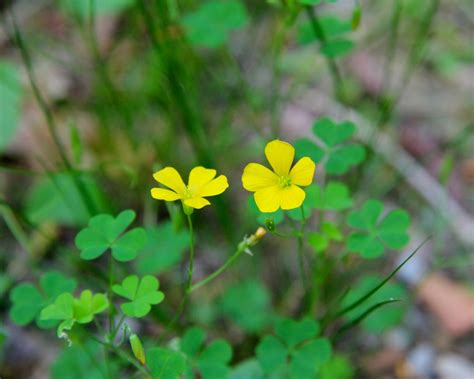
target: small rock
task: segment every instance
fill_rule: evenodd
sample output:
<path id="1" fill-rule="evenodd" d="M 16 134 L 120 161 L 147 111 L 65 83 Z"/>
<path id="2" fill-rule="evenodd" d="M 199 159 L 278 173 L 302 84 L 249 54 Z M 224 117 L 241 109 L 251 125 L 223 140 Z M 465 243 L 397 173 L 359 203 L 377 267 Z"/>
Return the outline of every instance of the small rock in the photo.
<path id="1" fill-rule="evenodd" d="M 430 344 L 426 343 L 421 343 L 411 350 L 406 360 L 406 363 L 412 376 L 421 379 L 427 379 L 432 377 L 432 373 L 435 357 L 435 350 Z"/>
<path id="2" fill-rule="evenodd" d="M 461 356 L 453 354 L 447 354 L 439 357 L 436 362 L 435 370 L 439 377 L 439 379 L 474 379 L 474 363 Z"/>

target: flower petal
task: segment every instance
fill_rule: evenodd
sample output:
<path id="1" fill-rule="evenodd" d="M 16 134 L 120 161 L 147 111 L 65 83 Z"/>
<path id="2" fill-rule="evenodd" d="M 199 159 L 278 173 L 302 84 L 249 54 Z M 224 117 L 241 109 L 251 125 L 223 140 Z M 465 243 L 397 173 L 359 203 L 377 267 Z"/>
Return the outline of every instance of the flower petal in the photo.
<path id="1" fill-rule="evenodd" d="M 289 174 L 290 168 L 293 162 L 294 158 L 295 151 L 293 146 L 285 141 L 275 140 L 268 143 L 265 148 L 265 154 L 268 160 L 276 174 L 280 176 L 286 176 Z"/>
<path id="2" fill-rule="evenodd" d="M 279 200 L 282 209 L 287 210 L 298 208 L 302 205 L 305 198 L 306 193 L 302 189 L 295 185 L 291 185 L 291 186 L 283 188 L 279 193 Z"/>
<path id="3" fill-rule="evenodd" d="M 211 180 L 215 178 L 216 174 L 216 170 L 212 169 L 208 169 L 201 166 L 197 166 L 192 169 L 189 174 L 188 185 L 189 190 L 193 193 L 199 192 L 200 188 L 211 181 Z"/>
<path id="4" fill-rule="evenodd" d="M 278 184 L 278 176 L 273 172 L 271 170 L 260 164 L 254 163 L 249 163 L 245 168 L 242 177 L 242 182 L 243 186 L 246 190 L 254 192 L 264 188 L 273 186 Z"/>
<path id="5" fill-rule="evenodd" d="M 183 198 L 175 192 L 167 189 L 159 188 L 152 188 L 151 191 L 151 196 L 156 199 L 161 200 L 169 201 L 173 201 Z"/>
<path id="6" fill-rule="evenodd" d="M 313 180 L 316 166 L 314 162 L 308 157 L 302 157 L 294 166 L 290 172 L 290 178 L 293 184 L 301 186 L 307 186 L 311 184 Z"/>
<path id="7" fill-rule="evenodd" d="M 186 187 L 180 175 L 177 170 L 171 167 L 166 167 L 154 173 L 153 176 L 156 181 L 170 188 L 180 195 L 184 196 Z"/>
<path id="8" fill-rule="evenodd" d="M 197 196 L 205 197 L 218 195 L 224 192 L 229 186 L 228 181 L 226 176 L 222 175 L 221 175 L 215 179 L 212 180 L 200 188 L 196 195 Z"/>
<path id="9" fill-rule="evenodd" d="M 256 191 L 254 197 L 256 204 L 260 211 L 265 213 L 269 213 L 277 211 L 280 207 L 280 191 L 283 189 L 278 184 L 273 186 L 264 188 Z"/>
<path id="10" fill-rule="evenodd" d="M 193 198 L 192 198 L 184 200 L 184 204 L 188 206 L 196 209 L 200 209 L 204 207 L 205 206 L 210 205 L 210 202 L 207 200 L 201 197 L 195 197 Z"/>

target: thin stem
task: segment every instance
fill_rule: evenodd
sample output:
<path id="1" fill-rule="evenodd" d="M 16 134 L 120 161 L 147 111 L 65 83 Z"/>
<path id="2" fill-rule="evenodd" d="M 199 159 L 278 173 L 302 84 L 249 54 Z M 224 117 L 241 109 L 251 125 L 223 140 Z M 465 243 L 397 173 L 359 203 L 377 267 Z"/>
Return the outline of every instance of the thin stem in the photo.
<path id="1" fill-rule="evenodd" d="M 303 285 L 306 292 L 309 289 L 308 280 L 305 269 L 303 248 L 304 246 L 304 229 L 306 224 L 304 211 L 303 204 L 300 208 L 302 218 L 300 231 L 297 235 L 297 242 L 298 240 L 297 251 L 300 273 Z"/>
<path id="2" fill-rule="evenodd" d="M 27 253 L 31 262 L 34 262 L 35 260 L 34 254 L 30 244 L 29 239 L 27 235 L 21 226 L 11 208 L 7 204 L 0 200 L 0 213 L 3 217 L 6 224 L 15 238 L 22 247 Z"/>
<path id="3" fill-rule="evenodd" d="M 230 258 L 218 269 L 204 279 L 195 284 L 189 289 L 189 293 L 194 291 L 211 282 L 221 274 L 234 263 L 245 250 L 249 247 L 245 242 L 240 243 L 238 248 Z"/>
<path id="4" fill-rule="evenodd" d="M 185 297 L 188 294 L 192 284 L 193 273 L 194 261 L 195 248 L 194 243 L 194 231 L 192 222 L 191 215 L 188 214 L 187 217 L 188 226 L 190 235 L 190 253 L 188 269 L 188 277 L 186 287 L 186 292 Z"/>
<path id="5" fill-rule="evenodd" d="M 109 309 L 109 337 L 111 337 L 115 329 L 114 322 L 114 315 L 115 311 L 114 306 L 112 301 L 113 297 L 113 292 L 112 288 L 114 283 L 114 260 L 111 255 L 110 257 L 109 255 L 109 298 L 110 302 Z"/>
<path id="6" fill-rule="evenodd" d="M 35 98 L 46 120 L 46 123 L 50 134 L 66 169 L 71 175 L 74 182 L 79 192 L 90 215 L 96 214 L 97 210 L 94 203 L 91 198 L 84 185 L 81 181 L 73 167 L 64 148 L 57 132 L 57 127 L 52 113 L 50 109 L 42 95 L 36 82 L 32 67 L 31 58 L 24 42 L 23 39 L 12 12 L 10 16 L 13 28 L 15 41 L 20 51 L 22 59 L 26 69 L 30 85 L 31 85 Z"/>
<path id="7" fill-rule="evenodd" d="M 319 19 L 313 6 L 305 6 L 305 11 L 309 19 L 314 33 L 316 37 L 320 40 L 323 45 L 327 42 L 327 38 L 325 32 L 320 23 Z M 336 61 L 331 57 L 326 56 L 327 63 L 330 70 L 333 83 L 333 89 L 336 94 L 341 94 L 343 87 L 342 77 L 338 67 Z"/>

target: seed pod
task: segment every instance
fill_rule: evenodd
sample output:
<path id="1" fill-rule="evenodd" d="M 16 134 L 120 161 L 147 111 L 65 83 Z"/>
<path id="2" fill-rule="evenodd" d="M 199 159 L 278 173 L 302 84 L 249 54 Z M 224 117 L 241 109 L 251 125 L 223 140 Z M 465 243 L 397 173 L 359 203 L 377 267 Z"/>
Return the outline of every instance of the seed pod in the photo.
<path id="1" fill-rule="evenodd" d="M 132 334 L 129 338 L 130 346 L 131 344 L 132 351 L 136 359 L 143 365 L 145 364 L 145 353 L 141 342 L 139 338 L 136 334 Z"/>

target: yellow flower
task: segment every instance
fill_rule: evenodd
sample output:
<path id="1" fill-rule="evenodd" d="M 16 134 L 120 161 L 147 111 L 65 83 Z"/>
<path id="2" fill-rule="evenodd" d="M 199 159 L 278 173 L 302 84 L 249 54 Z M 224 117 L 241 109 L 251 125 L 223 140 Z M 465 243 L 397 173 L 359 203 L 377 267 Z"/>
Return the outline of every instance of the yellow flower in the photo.
<path id="1" fill-rule="evenodd" d="M 185 184 L 177 170 L 171 167 L 167 167 L 154 173 L 153 176 L 155 180 L 170 189 L 158 188 L 151 188 L 151 195 L 154 199 L 169 201 L 181 200 L 183 205 L 192 208 L 199 209 L 211 204 L 205 197 L 215 196 L 224 192 L 228 187 L 228 182 L 226 176 L 221 175 L 216 178 L 216 170 L 199 166 L 192 169 L 189 175 L 188 185 Z"/>
<path id="2" fill-rule="evenodd" d="M 309 186 L 312 182 L 315 171 L 315 163 L 308 157 L 303 157 L 292 167 L 295 151 L 292 145 L 286 142 L 278 140 L 275 140 L 268 143 L 265 148 L 265 154 L 268 161 L 273 169 L 273 171 L 260 164 L 255 163 L 251 163 L 246 166 L 243 173 L 242 178 L 243 187 L 247 190 L 253 192 L 256 203 L 261 212 L 269 213 L 276 211 L 280 208 L 287 210 L 297 208 L 301 206 L 305 198 L 305 193 L 299 186 Z"/>

